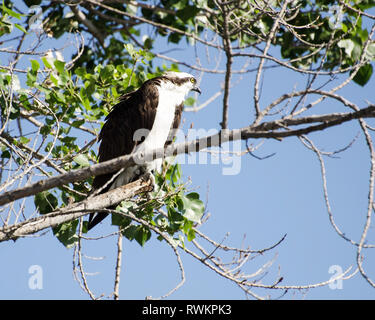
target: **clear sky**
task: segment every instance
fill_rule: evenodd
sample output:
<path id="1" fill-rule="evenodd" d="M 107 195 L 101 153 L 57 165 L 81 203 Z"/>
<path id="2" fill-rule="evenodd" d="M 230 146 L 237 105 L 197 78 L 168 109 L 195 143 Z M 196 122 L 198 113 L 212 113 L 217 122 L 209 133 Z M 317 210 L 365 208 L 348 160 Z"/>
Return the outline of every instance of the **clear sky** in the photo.
<path id="1" fill-rule="evenodd" d="M 266 140 L 248 141 L 254 145 L 264 142 L 254 153 L 260 157 L 275 153 L 272 157 L 262 160 L 246 155 L 233 161 L 241 167 L 237 175 L 223 175 L 223 168 L 230 168 L 231 163 L 183 164 L 182 169 L 185 178 L 191 177 L 192 185 L 206 202 L 210 217 L 200 230 L 216 241 L 231 246 L 249 246 L 253 249 L 261 249 L 275 244 L 286 234 L 286 238 L 279 246 L 263 255 L 249 260 L 243 270 L 250 274 L 268 261 L 274 261 L 261 281 L 265 284 L 272 284 L 280 275 L 284 278 L 280 285 L 305 285 L 328 281 L 337 270 L 356 269 L 356 247 L 339 237 L 331 225 L 324 202 L 320 166 L 315 154 L 309 150 L 296 138 L 287 138 L 282 141 Z M 26 238 L 0 244 L 1 260 L 0 299 L 83 299 L 89 298 L 74 279 L 72 272 L 73 249 L 67 249 L 58 242 L 49 230 L 44 236 Z M 331 151 L 343 148 L 358 135 L 354 144 L 336 158 L 326 158 L 327 184 L 333 213 L 336 223 L 346 235 L 356 241 L 360 240 L 366 217 L 370 161 L 368 151 L 357 121 L 339 127 L 308 135 L 321 150 Z M 143 299 L 147 296 L 158 297 L 166 293 L 180 281 L 179 269 L 173 251 L 153 235 L 151 240 L 142 248 L 137 243 L 124 240 L 123 259 L 120 293 L 121 299 Z M 246 297 L 240 288 L 182 252 L 186 283 L 169 298 L 176 299 L 242 299 Z M 90 288 L 96 294 L 109 294 L 113 291 L 114 268 L 116 256 L 116 236 L 101 240 L 84 242 L 84 254 L 91 258 L 83 257 Z M 291 299 L 375 299 L 375 290 L 358 274 L 334 287 L 330 286 L 306 290 L 290 290 L 284 298 Z M 252 98 L 255 72 L 244 76 L 232 89 L 230 99 L 229 128 L 239 128 L 250 124 L 254 118 Z M 265 70 L 262 88 L 261 105 L 266 105 L 284 93 L 304 88 L 307 78 L 279 68 Z M 197 128 L 218 130 L 222 111 L 222 96 L 198 112 L 185 112 L 182 129 L 187 131 L 191 123 Z M 367 101 L 375 103 L 375 77 L 364 88 L 352 83 L 339 92 L 345 97 L 363 107 L 367 107 Z M 219 90 L 223 80 L 222 75 L 205 74 L 201 79 L 202 94 L 198 98 L 198 105 L 208 99 Z M 195 63 L 195 50 L 183 41 L 177 50 L 170 54 L 180 60 Z M 370 277 L 375 279 L 375 253 L 372 249 L 364 250 L 364 266 Z M 323 113 L 348 111 L 331 100 L 323 103 L 316 112 Z M 96 237 L 116 230 L 107 219 L 88 235 Z M 208 68 L 214 65 L 213 57 L 208 61 L 203 48 L 198 46 L 197 53 L 203 65 Z M 42 288 L 33 288 L 32 277 L 36 269 L 42 272 Z M 258 294 L 275 298 L 284 292 L 278 291 L 253 290 Z M 171 46 L 161 39 L 156 46 L 160 52 Z M 372 225 L 369 232 L 368 243 L 375 243 L 374 229 Z M 344 78 L 339 77 L 328 86 L 332 87 Z M 257 61 L 253 59 L 249 67 L 257 67 Z M 63 52 L 66 59 L 70 58 L 68 49 Z M 191 72 L 188 68 L 181 67 L 181 71 Z M 208 251 L 213 249 L 201 241 Z M 192 72 L 199 78 L 201 74 Z"/>

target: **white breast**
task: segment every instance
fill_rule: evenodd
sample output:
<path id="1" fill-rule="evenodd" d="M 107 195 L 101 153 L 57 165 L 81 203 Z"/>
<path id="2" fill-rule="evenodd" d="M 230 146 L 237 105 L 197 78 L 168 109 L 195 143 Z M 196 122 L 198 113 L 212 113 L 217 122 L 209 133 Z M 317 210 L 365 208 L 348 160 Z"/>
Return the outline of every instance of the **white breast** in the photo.
<path id="1" fill-rule="evenodd" d="M 186 95 L 184 91 L 180 91 L 176 90 L 176 86 L 170 84 L 162 82 L 160 87 L 158 87 L 159 95 L 159 101 L 153 126 L 151 130 L 146 138 L 144 142 L 137 147 L 136 151 L 146 152 L 157 149 L 163 148 L 167 139 L 172 125 L 174 120 L 176 107 L 181 104 L 184 100 Z M 154 161 L 157 169 L 161 164 L 163 159 L 159 159 Z"/>

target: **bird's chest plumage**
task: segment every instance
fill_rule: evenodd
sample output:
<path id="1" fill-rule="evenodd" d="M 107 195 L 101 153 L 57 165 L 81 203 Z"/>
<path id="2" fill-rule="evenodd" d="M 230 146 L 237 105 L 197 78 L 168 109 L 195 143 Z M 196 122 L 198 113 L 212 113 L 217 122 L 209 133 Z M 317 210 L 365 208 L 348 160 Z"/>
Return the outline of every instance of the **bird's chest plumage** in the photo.
<path id="1" fill-rule="evenodd" d="M 182 103 L 185 97 L 183 93 L 176 91 L 169 90 L 168 86 L 162 85 L 158 89 L 158 106 L 156 112 L 155 119 L 153 125 L 144 142 L 138 146 L 136 151 L 145 151 L 162 148 L 164 146 L 169 134 L 171 128 L 174 121 L 176 107 Z"/>

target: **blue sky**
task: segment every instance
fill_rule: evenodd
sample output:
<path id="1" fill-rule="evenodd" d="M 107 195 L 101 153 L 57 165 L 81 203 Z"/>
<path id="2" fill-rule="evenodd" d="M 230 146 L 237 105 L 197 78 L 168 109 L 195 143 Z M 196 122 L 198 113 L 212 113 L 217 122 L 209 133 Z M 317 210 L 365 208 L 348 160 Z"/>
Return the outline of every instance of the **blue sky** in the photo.
<path id="1" fill-rule="evenodd" d="M 285 240 L 273 250 L 248 262 L 244 270 L 248 273 L 255 272 L 263 263 L 275 259 L 262 283 L 271 284 L 280 276 L 284 277 L 280 285 L 304 285 L 317 283 L 328 280 L 333 274 L 328 272 L 331 266 L 338 266 L 344 270 L 350 267 L 356 268 L 356 248 L 338 236 L 330 223 L 324 202 L 319 162 L 314 153 L 304 147 L 297 138 L 289 138 L 282 141 L 266 140 L 255 153 L 260 156 L 276 153 L 266 160 L 258 160 L 248 155 L 241 156 L 241 172 L 236 175 L 222 175 L 223 164 L 182 164 L 182 170 L 185 178 L 191 177 L 193 185 L 208 204 L 209 220 L 199 229 L 218 243 L 229 233 L 223 244 L 240 247 L 242 243 L 254 249 L 269 247 L 287 234 Z M 88 299 L 71 274 L 73 250 L 64 248 L 49 231 L 46 235 L 0 243 L 2 258 L 0 284 L 0 299 Z M 342 148 L 359 134 L 357 141 L 336 159 L 326 158 L 328 188 L 333 214 L 337 224 L 352 240 L 359 241 L 366 218 L 367 198 L 370 160 L 368 150 L 357 122 L 352 121 L 339 127 L 308 135 L 321 150 L 330 151 Z M 180 278 L 178 266 L 172 250 L 154 236 L 144 247 L 124 239 L 123 263 L 119 297 L 123 299 L 143 299 L 147 296 L 158 297 L 166 293 L 178 283 Z M 242 290 L 228 280 L 222 278 L 185 253 L 181 253 L 186 276 L 186 283 L 169 298 L 176 299 L 242 299 L 246 297 Z M 96 260 L 84 258 L 86 272 L 96 274 L 88 277 L 89 285 L 93 292 L 107 295 L 112 293 L 116 250 L 116 236 L 102 240 L 84 242 L 84 253 Z M 285 299 L 374 299 L 375 291 L 358 273 L 353 278 L 343 282 L 342 288 L 333 290 L 327 286 L 319 288 L 300 291 L 289 291 Z M 239 128 L 250 124 L 254 116 L 252 98 L 255 73 L 249 73 L 231 90 L 229 116 L 229 128 Z M 266 105 L 284 93 L 303 88 L 307 78 L 277 67 L 265 71 L 262 87 L 261 106 Z M 185 112 L 183 129 L 187 130 L 192 122 L 195 128 L 218 129 L 221 119 L 222 101 L 221 97 L 199 112 Z M 374 89 L 375 81 L 374 77 L 364 88 L 352 83 L 338 93 L 362 107 L 367 107 L 366 100 L 375 103 Z M 201 81 L 202 94 L 197 103 L 203 102 L 217 92 L 223 80 L 222 76 L 205 74 Z M 180 60 L 194 63 L 194 49 L 182 42 L 178 50 L 170 54 Z M 30 289 L 29 282 L 32 275 L 28 269 L 34 265 L 41 266 L 43 283 L 42 289 Z M 371 278 L 375 277 L 375 255 L 372 249 L 364 250 L 364 266 Z M 330 99 L 322 104 L 311 113 L 323 113 L 348 111 Z M 115 231 L 107 218 L 102 224 L 93 230 L 90 236 L 97 236 Z M 258 294 L 275 298 L 281 295 L 282 291 L 253 290 Z M 205 68 L 210 66 L 202 46 L 197 51 Z M 368 243 L 375 241 L 373 225 L 368 234 Z M 169 45 L 162 39 L 158 45 L 161 51 Z M 332 87 L 342 80 L 341 76 L 328 86 Z M 256 67 L 258 61 L 254 60 L 249 67 Z M 69 51 L 64 51 L 64 55 L 69 59 Z M 255 145 L 261 141 L 248 141 Z M 182 66 L 181 71 L 190 71 Z"/>

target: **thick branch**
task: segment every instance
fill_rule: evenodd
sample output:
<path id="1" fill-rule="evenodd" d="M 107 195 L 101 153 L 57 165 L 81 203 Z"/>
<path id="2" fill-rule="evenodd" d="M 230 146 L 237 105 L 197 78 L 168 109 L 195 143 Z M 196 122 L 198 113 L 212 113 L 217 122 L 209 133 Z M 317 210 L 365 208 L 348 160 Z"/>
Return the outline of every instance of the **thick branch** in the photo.
<path id="1" fill-rule="evenodd" d="M 123 200 L 131 198 L 140 193 L 150 190 L 151 181 L 145 181 L 139 178 L 139 180 L 118 188 L 111 190 L 104 194 L 102 194 L 86 199 L 83 201 L 55 211 L 45 215 L 19 223 L 15 225 L 4 227 L 0 229 L 0 242 L 9 240 L 35 233 L 47 228 L 56 226 L 60 224 L 83 216 L 95 210 L 99 210 L 117 204 Z"/>
<path id="2" fill-rule="evenodd" d="M 28 185 L 24 187 L 6 192 L 0 195 L 0 206 L 28 196 L 34 195 L 40 192 L 71 183 L 88 179 L 90 177 L 115 172 L 122 168 L 126 168 L 142 163 L 141 155 L 146 159 L 156 159 L 168 156 L 199 151 L 211 147 L 219 146 L 226 142 L 238 140 L 246 140 L 252 138 L 268 138 L 277 139 L 294 136 L 299 136 L 318 131 L 350 121 L 354 119 L 365 118 L 375 118 L 375 106 L 371 106 L 354 112 L 344 113 L 338 113 L 319 116 L 313 116 L 293 119 L 286 119 L 266 122 L 256 126 L 250 126 L 239 129 L 229 130 L 224 130 L 211 136 L 177 144 L 166 149 L 153 150 L 144 154 L 134 154 L 123 156 L 85 168 L 75 170 Z M 279 131 L 279 128 L 283 128 L 298 125 L 316 123 L 321 123 L 300 129 Z"/>
<path id="3" fill-rule="evenodd" d="M 228 129 L 228 119 L 229 99 L 230 83 L 232 72 L 233 57 L 232 52 L 231 41 L 229 33 L 229 24 L 228 19 L 230 14 L 225 6 L 221 0 L 218 3 L 221 9 L 223 18 L 223 34 L 222 34 L 224 50 L 226 55 L 226 67 L 224 87 L 223 106 L 223 112 L 221 126 L 222 129 Z"/>
<path id="4" fill-rule="evenodd" d="M 84 13 L 80 10 L 79 10 L 78 6 L 71 6 L 70 8 L 71 10 L 79 21 L 88 28 L 88 30 L 92 35 L 96 37 L 102 46 L 103 47 L 105 46 L 104 42 L 105 40 L 105 36 L 103 31 L 97 29 L 95 25 L 88 19 L 86 17 Z"/>

